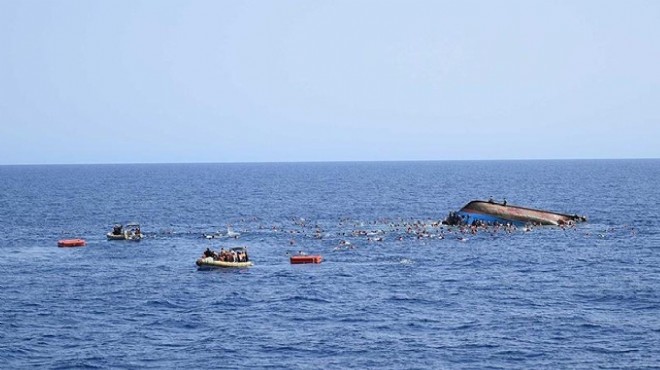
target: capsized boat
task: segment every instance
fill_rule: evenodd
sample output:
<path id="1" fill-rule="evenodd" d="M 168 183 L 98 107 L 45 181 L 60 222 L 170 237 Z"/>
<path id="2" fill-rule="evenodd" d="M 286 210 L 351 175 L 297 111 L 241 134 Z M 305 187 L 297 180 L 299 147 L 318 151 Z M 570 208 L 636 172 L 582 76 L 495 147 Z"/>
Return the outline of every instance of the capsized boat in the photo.
<path id="1" fill-rule="evenodd" d="M 120 224 L 115 224 L 112 231 L 106 234 L 108 240 L 124 240 L 139 241 L 142 239 L 143 235 L 140 228 L 140 224 L 135 222 L 126 224 L 124 227 Z"/>
<path id="2" fill-rule="evenodd" d="M 575 214 L 572 215 L 543 210 L 511 205 L 505 201 L 501 203 L 496 202 L 491 199 L 487 201 L 479 200 L 474 200 L 468 203 L 457 212 L 450 213 L 444 223 L 451 225 L 470 225 L 481 222 L 492 224 L 496 223 L 503 224 L 510 223 L 516 225 L 532 224 L 541 225 L 553 225 L 557 226 L 587 221 L 586 217 Z"/>
<path id="3" fill-rule="evenodd" d="M 221 249 L 219 252 L 215 252 L 208 248 L 199 259 L 196 260 L 196 264 L 200 269 L 211 268 L 245 268 L 250 267 L 254 264 L 249 259 L 247 252 L 247 247 L 235 247 L 228 250 Z"/>

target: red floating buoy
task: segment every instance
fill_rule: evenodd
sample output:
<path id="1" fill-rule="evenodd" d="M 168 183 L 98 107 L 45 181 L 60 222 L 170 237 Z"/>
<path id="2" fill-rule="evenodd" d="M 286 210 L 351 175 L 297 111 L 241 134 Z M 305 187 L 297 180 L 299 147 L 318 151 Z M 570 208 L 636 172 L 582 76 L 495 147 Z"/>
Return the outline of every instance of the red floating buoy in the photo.
<path id="1" fill-rule="evenodd" d="M 83 239 L 66 239 L 62 240 L 58 240 L 58 247 L 81 247 L 86 245 L 86 241 Z"/>
<path id="2" fill-rule="evenodd" d="M 290 263 L 293 264 L 304 264 L 317 263 L 321 263 L 322 261 L 322 256 L 320 255 L 297 255 L 295 256 L 291 256 L 290 259 Z"/>

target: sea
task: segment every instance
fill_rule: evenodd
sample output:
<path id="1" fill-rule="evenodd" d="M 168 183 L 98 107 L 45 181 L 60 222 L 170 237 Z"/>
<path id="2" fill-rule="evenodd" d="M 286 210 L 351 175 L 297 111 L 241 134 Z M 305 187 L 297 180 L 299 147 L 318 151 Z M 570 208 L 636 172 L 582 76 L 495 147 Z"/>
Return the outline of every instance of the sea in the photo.
<path id="1" fill-rule="evenodd" d="M 66 165 L 0 166 L 0 367 L 4 369 L 152 369 L 175 368 L 243 369 L 660 369 L 660 159 L 634 160 L 425 161 L 394 162 Z M 472 234 L 440 224 L 442 219 L 471 200 L 492 198 L 518 205 L 586 216 L 589 221 L 569 228 L 535 227 L 507 232 L 493 228 Z M 252 268 L 198 270 L 195 262 L 207 248 L 215 249 L 247 246 Z M 139 242 L 106 240 L 106 235 L 115 223 L 139 222 L 145 237 Z M 289 258 L 299 252 L 322 255 L 323 263 L 292 265 Z M 86 247 L 58 248 L 58 239 L 85 238 Z"/>

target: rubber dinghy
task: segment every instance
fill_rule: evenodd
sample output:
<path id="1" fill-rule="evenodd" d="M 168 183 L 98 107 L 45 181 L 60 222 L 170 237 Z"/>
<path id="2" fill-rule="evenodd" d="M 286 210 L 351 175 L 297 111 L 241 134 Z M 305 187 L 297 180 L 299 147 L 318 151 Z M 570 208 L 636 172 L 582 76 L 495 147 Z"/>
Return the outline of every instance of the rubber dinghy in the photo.
<path id="1" fill-rule="evenodd" d="M 212 257 L 203 257 L 205 258 L 200 258 L 196 260 L 196 265 L 200 268 L 245 268 L 253 266 L 253 262 L 249 261 L 245 262 L 233 262 L 223 261 L 217 260 Z"/>
<path id="2" fill-rule="evenodd" d="M 250 267 L 254 264 L 249 259 L 247 252 L 247 247 L 242 246 L 240 247 L 235 247 L 228 250 L 221 249 L 219 252 L 215 252 L 209 248 L 206 249 L 200 258 L 196 259 L 196 264 L 200 269 L 217 268 L 245 268 Z"/>
<path id="3" fill-rule="evenodd" d="M 517 225 L 531 224 L 544 225 L 562 225 L 586 221 L 586 217 L 575 214 L 572 215 L 512 205 L 508 205 L 506 202 L 498 203 L 493 201 L 473 200 L 467 204 L 457 212 L 452 212 L 445 221 L 446 224 L 453 225 L 467 224 L 470 225 L 476 222 L 495 223 L 505 224 L 509 223 Z"/>

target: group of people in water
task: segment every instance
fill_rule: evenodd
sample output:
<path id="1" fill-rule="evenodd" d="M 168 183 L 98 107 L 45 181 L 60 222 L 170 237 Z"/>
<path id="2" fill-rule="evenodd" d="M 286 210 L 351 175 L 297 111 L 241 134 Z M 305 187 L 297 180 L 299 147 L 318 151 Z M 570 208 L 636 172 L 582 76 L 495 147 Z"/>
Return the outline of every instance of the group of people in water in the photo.
<path id="1" fill-rule="evenodd" d="M 214 260 L 224 262 L 248 262 L 249 258 L 246 249 L 234 249 L 226 250 L 222 247 L 219 252 L 215 252 L 208 247 L 204 252 L 202 257 L 205 258 L 212 257 Z"/>
<path id="2" fill-rule="evenodd" d="M 523 224 L 488 222 L 481 220 L 471 220 L 469 224 L 465 222 L 450 224 L 443 220 L 405 218 L 384 218 L 368 221 L 344 218 L 334 222 L 309 222 L 295 217 L 288 226 L 286 220 L 265 226 L 259 219 L 244 223 L 241 231 L 251 240 L 258 240 L 262 244 L 279 244 L 286 249 L 284 243 L 288 244 L 289 253 L 297 253 L 300 248 L 293 249 L 294 245 L 331 248 L 333 252 L 343 252 L 387 244 L 402 245 L 407 242 L 412 242 L 431 245 L 437 241 L 444 239 L 462 242 L 495 238 L 506 238 L 513 235 L 544 229 L 562 232 L 576 232 L 580 230 L 572 219 L 555 226 L 542 227 L 540 223 L 529 223 Z M 207 248 L 202 257 L 211 257 L 215 260 L 231 262 L 249 261 L 247 256 L 234 250 L 239 248 L 221 249 L 217 252 Z M 625 232 L 629 229 L 623 228 L 596 234 L 600 239 Z M 592 231 L 584 230 L 580 235 L 591 237 Z M 636 230 L 632 228 L 634 236 Z"/>

